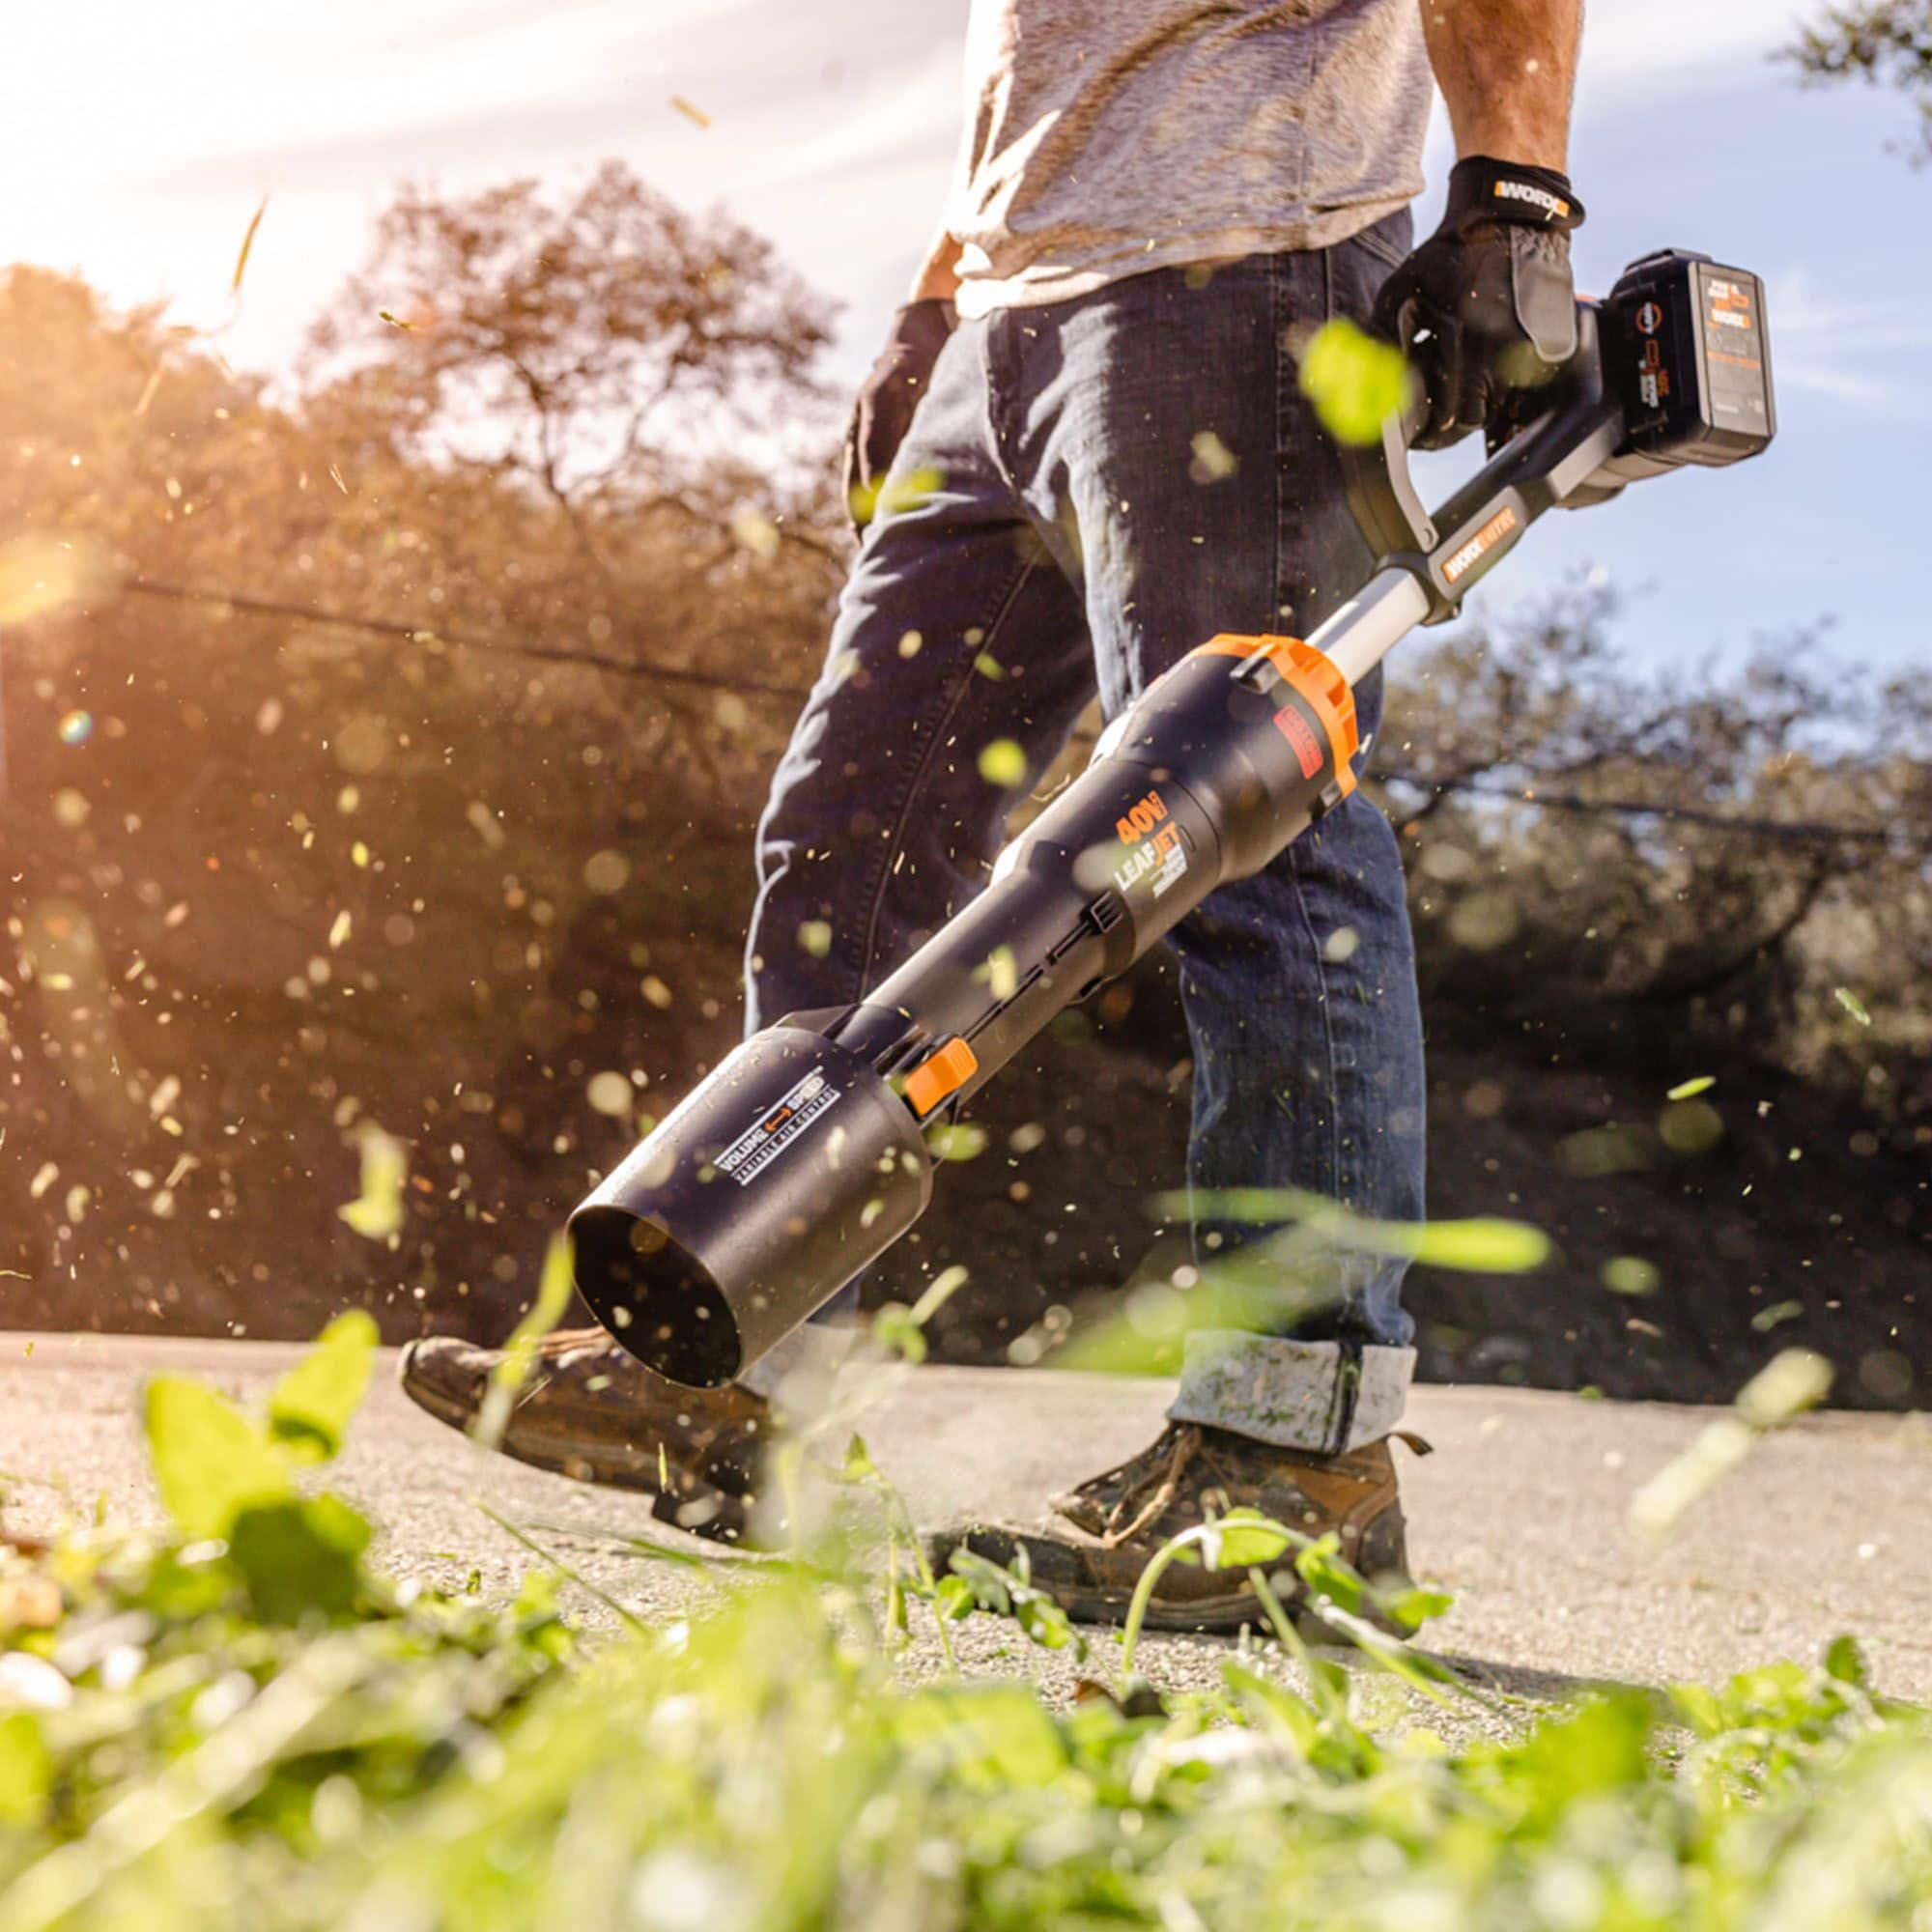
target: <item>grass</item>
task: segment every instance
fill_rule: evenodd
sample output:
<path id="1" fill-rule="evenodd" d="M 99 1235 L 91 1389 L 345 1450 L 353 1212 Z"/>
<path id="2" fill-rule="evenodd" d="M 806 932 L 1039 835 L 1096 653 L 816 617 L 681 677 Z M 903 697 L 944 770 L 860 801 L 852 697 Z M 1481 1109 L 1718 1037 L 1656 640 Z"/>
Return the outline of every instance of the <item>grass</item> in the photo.
<path id="1" fill-rule="evenodd" d="M 371 1337 L 352 1318 L 249 1416 L 194 1384 L 161 1379 L 147 1395 L 148 1439 L 178 1531 L 143 1540 L 82 1528 L 51 1549 L 0 1556 L 0 1925 L 10 1932 L 78 1928 L 348 1928 L 350 1932 L 590 1927 L 682 1932 L 787 1927 L 1310 1927 L 1312 1932 L 1435 1932 L 1457 1927 L 1784 1928 L 1805 1932 L 1932 1926 L 1932 1732 L 1921 1714 L 1876 1695 L 1848 1639 L 1816 1664 L 1777 1663 L 1716 1689 L 1611 1692 L 1523 1718 L 1508 1739 L 1452 1745 L 1421 1723 L 1378 1734 L 1364 1718 L 1364 1682 L 1304 1648 L 1276 1604 L 1273 1639 L 1227 1659 L 1215 1690 L 1177 1698 L 1126 1681 L 1061 1713 L 1016 1682 L 905 1685 L 894 1669 L 908 1597 L 949 1619 L 1004 1610 L 1049 1646 L 1070 1635 L 1023 1578 L 980 1574 L 935 1578 L 891 1536 L 883 1563 L 774 1562 L 714 1587 L 691 1620 L 582 1638 L 566 1626 L 542 1562 L 514 1604 L 393 1586 L 366 1563 L 369 1525 L 314 1484 L 360 1395 Z M 1242 1563 L 1266 1579 L 1288 1544 L 1252 1517 L 1197 1531 L 1167 1559 Z M 1452 1704 L 1467 1693 L 1421 1653 L 1383 1640 L 1367 1663 Z M 1294 1569 L 1346 1618 L 1355 1584 L 1320 1546 L 1294 1549 Z M 891 1490 L 856 1448 L 844 1479 L 890 1524 Z"/>

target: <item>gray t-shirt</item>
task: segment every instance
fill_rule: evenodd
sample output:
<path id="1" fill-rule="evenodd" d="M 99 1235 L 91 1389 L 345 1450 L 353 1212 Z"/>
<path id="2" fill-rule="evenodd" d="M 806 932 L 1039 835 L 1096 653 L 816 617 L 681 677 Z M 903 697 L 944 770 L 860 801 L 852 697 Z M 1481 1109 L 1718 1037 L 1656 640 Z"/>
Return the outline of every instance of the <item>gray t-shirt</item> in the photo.
<path id="1" fill-rule="evenodd" d="M 974 317 L 998 307 L 1056 300 L 1150 269 L 1330 244 L 1361 230 L 1410 200 L 1423 187 L 1420 163 L 1432 89 L 1418 0 L 973 0 L 966 49 L 967 126 L 945 226 L 963 246 L 959 312 Z"/>

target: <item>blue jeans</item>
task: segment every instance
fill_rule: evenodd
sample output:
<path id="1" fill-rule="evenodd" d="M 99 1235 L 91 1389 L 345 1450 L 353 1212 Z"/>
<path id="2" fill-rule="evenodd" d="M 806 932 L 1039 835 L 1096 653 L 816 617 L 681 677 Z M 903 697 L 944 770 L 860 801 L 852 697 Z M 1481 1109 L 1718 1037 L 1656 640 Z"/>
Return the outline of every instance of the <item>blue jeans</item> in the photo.
<path id="1" fill-rule="evenodd" d="M 842 596 L 827 661 L 776 774 L 758 835 L 759 894 L 748 949 L 748 1028 L 798 1009 L 852 1003 L 982 888 L 1009 812 L 1053 759 L 1095 688 L 1110 718 L 1189 649 L 1218 632 L 1305 635 L 1362 582 L 1372 559 L 1344 501 L 1336 452 L 1298 388 L 1294 334 L 1337 315 L 1365 320 L 1379 283 L 1409 242 L 1406 213 L 1327 250 L 1255 257 L 1213 269 L 1153 270 L 1056 304 L 1008 310 L 960 326 L 944 350 L 889 482 L 911 500 L 872 525 Z M 1254 877 L 1217 891 L 1171 935 L 1195 1061 L 1188 1182 L 1197 1189 L 1293 1186 L 1389 1220 L 1423 1216 L 1422 1035 L 1399 848 L 1384 815 L 1358 792 Z M 1303 1338 L 1402 1348 L 1412 1332 L 1399 1300 L 1402 1262 L 1351 1256 L 1327 1306 L 1294 1325 Z M 1002 738 L 1022 747 L 1027 776 L 1007 786 L 981 776 L 981 749 Z M 1379 673 L 1356 693 L 1365 742 L 1382 711 Z M 799 943 L 806 926 L 830 927 L 830 947 Z M 1215 1249 L 1230 1232 L 1208 1225 L 1196 1239 Z"/>

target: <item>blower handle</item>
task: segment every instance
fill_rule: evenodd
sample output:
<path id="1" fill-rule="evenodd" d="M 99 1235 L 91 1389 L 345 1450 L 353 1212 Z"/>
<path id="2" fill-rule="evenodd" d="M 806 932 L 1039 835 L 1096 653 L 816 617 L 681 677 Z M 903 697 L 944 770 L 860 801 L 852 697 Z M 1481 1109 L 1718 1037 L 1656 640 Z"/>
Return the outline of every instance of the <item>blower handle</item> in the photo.
<path id="1" fill-rule="evenodd" d="M 1506 412 L 1489 430 L 1490 460 L 1433 514 L 1425 508 L 1409 469 L 1409 444 L 1424 411 L 1418 394 L 1384 419 L 1378 438 L 1364 445 L 1340 446 L 1346 498 L 1377 560 L 1378 579 L 1394 570 L 1409 577 L 1422 594 L 1415 622 L 1435 625 L 1454 615 L 1469 589 L 1509 551 L 1531 522 L 1550 508 L 1599 500 L 1616 488 L 1600 474 L 1624 440 L 1624 405 L 1606 377 L 1598 303 L 1578 301 L 1577 351 L 1544 386 L 1515 394 Z"/>
<path id="2" fill-rule="evenodd" d="M 1437 531 L 1412 480 L 1408 461 L 1410 440 L 1423 419 L 1425 402 L 1419 382 L 1410 382 L 1407 403 L 1385 415 L 1377 438 L 1366 444 L 1338 441 L 1346 497 L 1357 524 L 1378 559 L 1404 553 L 1425 553 L 1435 547 Z"/>

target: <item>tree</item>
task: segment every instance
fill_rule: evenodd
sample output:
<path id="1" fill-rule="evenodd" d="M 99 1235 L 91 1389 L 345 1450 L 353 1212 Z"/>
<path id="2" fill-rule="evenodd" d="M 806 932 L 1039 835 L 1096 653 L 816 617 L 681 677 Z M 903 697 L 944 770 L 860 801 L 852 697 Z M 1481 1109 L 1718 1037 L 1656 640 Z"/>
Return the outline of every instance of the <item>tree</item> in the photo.
<path id="1" fill-rule="evenodd" d="M 607 161 L 573 199 L 558 204 L 526 179 L 453 201 L 406 185 L 380 220 L 373 256 L 312 333 L 306 372 L 312 387 L 339 380 L 344 402 L 358 390 L 419 456 L 530 482 L 580 524 L 594 510 L 632 517 L 665 506 L 716 508 L 755 479 L 777 493 L 800 490 L 801 430 L 814 466 L 830 437 L 812 366 L 828 340 L 826 309 L 777 258 L 770 242 L 724 216 L 694 217 L 650 188 L 619 161 Z"/>
<path id="2" fill-rule="evenodd" d="M 652 683 L 602 676 L 592 684 L 610 714 L 633 718 L 640 757 L 700 767 L 702 788 L 735 797 L 745 789 L 748 731 L 741 703 L 690 683 L 692 672 L 802 689 L 816 669 L 838 569 L 850 546 L 830 461 L 835 430 L 813 366 L 827 339 L 827 311 L 758 236 L 722 215 L 691 216 L 613 160 L 561 201 L 526 179 L 451 201 L 407 185 L 380 220 L 372 255 L 312 332 L 305 367 L 307 418 L 333 443 L 380 472 L 406 467 L 415 488 L 497 504 L 488 519 L 422 518 L 412 575 L 435 570 L 450 594 L 439 618 L 466 609 L 482 629 L 545 638 L 550 650 L 684 673 Z M 566 542 L 497 526 L 504 514 L 559 518 Z M 644 693 L 667 730 L 653 731 L 639 703 Z"/>
<path id="3" fill-rule="evenodd" d="M 438 442 L 449 354 L 386 326 L 283 404 L 150 310 L 116 316 L 73 278 L 22 270 L 0 276 L 0 412 L 14 437 L 0 489 L 0 541 L 112 558 L 115 582 L 25 617 L 0 597 L 12 771 L 0 829 L 10 917 L 0 967 L 0 1191 L 30 1208 L 0 1228 L 0 1268 L 32 1276 L 36 1320 L 307 1331 L 347 1294 L 413 1323 L 414 1293 L 471 1294 L 492 1329 L 554 1216 L 631 1132 L 585 1102 L 599 1072 L 669 1088 L 735 1031 L 737 946 L 751 894 L 750 826 L 793 707 L 734 687 L 804 684 L 820 658 L 842 544 L 760 539 L 812 485 L 748 478 L 766 524 L 734 534 L 728 481 L 645 433 L 601 474 L 558 471 L 555 491 L 527 467 L 535 417 L 506 418 L 505 461 L 462 460 Z M 752 299 L 719 310 L 662 348 L 659 386 L 672 405 L 725 386 L 711 414 L 804 413 L 814 394 L 794 302 L 761 347 Z M 368 1120 L 411 1147 L 409 1208 L 395 1253 L 360 1241 L 334 1215 L 355 1185 L 355 1133 Z M 616 379 L 595 351 L 597 289 L 566 281 L 550 289 L 555 354 L 545 393 L 595 412 L 588 382 Z M 417 196 L 412 216 L 436 232 L 463 224 Z M 648 515 L 635 507 L 650 486 L 671 495 Z M 482 285 L 465 312 L 487 333 Z"/>
<path id="4" fill-rule="evenodd" d="M 1874 84 L 1888 84 L 1916 99 L 1919 124 L 1915 164 L 1932 163 L 1932 0 L 1861 0 L 1861 4 L 1831 7 L 1783 50 L 1783 57 L 1797 66 L 1807 81 L 1825 85 L 1857 77 Z"/>
<path id="5" fill-rule="evenodd" d="M 1586 1053 L 1597 1034 L 1650 1038 L 1665 1053 L 1694 1037 L 1865 1089 L 1885 1108 L 1932 1108 L 1920 1054 L 1929 1023 L 1922 988 L 1932 978 L 1932 707 L 1918 679 L 1873 687 L 1819 671 L 1815 639 L 1802 636 L 1770 647 L 1724 677 L 1680 663 L 1663 675 L 1636 672 L 1614 642 L 1610 599 L 1563 597 L 1510 623 L 1465 626 L 1399 677 L 1375 770 L 1409 846 L 1424 980 L 1446 1010 L 1534 1017 Z M 1833 991 L 1844 985 L 1865 1020 L 1852 1021 Z"/>

